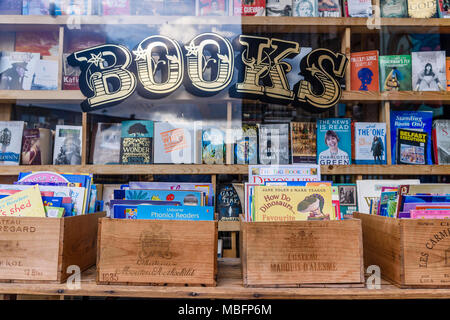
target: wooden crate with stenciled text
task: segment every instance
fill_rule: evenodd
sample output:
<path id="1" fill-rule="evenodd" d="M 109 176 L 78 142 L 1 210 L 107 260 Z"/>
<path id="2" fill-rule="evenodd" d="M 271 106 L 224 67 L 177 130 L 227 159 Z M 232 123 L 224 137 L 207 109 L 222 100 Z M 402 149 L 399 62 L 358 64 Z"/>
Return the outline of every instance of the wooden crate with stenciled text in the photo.
<path id="1" fill-rule="evenodd" d="M 380 267 L 381 276 L 402 288 L 450 288 L 450 219 L 401 219 L 358 213 L 353 214 L 362 221 L 365 266 L 376 265 Z"/>
<path id="2" fill-rule="evenodd" d="M 302 221 L 280 222 L 246 222 L 241 219 L 241 240 L 240 244 L 242 264 L 243 282 L 245 287 L 363 287 L 364 283 L 361 221 L 354 219 L 335 221 Z"/>
<path id="3" fill-rule="evenodd" d="M 214 221 L 181 221 L 114 219 L 105 218 L 100 220 L 99 228 L 97 266 L 97 284 L 104 284 L 169 285 L 193 285 L 216 286 L 217 272 L 218 222 Z"/>
<path id="4" fill-rule="evenodd" d="M 0 217 L 0 282 L 37 282 L 62 283 L 79 268 L 81 272 L 94 265 L 96 261 L 98 220 L 106 214 L 103 212 L 62 218 L 16 217 Z"/>

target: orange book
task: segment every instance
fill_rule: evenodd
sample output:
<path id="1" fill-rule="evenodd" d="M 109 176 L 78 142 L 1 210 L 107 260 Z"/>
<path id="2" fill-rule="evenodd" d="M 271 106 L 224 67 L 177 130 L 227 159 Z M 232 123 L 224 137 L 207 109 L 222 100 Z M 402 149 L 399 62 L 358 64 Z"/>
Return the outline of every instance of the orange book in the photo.
<path id="1" fill-rule="evenodd" d="M 375 51 L 371 51 L 351 53 L 350 61 L 351 63 L 351 90 L 362 91 L 379 91 L 379 72 L 378 55 L 378 51 L 374 50 Z"/>
<path id="2" fill-rule="evenodd" d="M 450 57 L 447 57 L 446 60 L 446 73 L 447 87 L 447 91 L 450 91 Z"/>

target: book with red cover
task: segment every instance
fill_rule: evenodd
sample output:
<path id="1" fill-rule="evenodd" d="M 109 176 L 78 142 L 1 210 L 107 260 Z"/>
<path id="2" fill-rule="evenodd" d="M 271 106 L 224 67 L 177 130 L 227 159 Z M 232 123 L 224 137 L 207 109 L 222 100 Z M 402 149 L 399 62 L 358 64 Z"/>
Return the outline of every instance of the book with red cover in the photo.
<path id="1" fill-rule="evenodd" d="M 266 0 L 256 0 L 252 1 L 240 0 L 233 0 L 233 15 L 236 16 L 265 16 L 266 2 Z"/>
<path id="2" fill-rule="evenodd" d="M 379 76 L 378 53 L 377 49 L 372 51 L 360 52 L 351 53 L 351 90 L 362 91 L 379 91 Z"/>
<path id="3" fill-rule="evenodd" d="M 58 56 L 59 40 L 59 33 L 56 31 L 17 31 L 16 34 L 16 38 L 15 51 L 24 52 L 28 52 L 39 53 L 43 56 Z"/>

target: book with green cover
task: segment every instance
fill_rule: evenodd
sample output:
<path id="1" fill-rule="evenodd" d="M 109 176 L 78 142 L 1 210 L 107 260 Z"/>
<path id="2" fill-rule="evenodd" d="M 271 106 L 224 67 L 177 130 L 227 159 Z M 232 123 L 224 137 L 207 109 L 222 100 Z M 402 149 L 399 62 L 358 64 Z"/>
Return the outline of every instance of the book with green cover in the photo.
<path id="1" fill-rule="evenodd" d="M 380 70 L 380 85 L 381 91 L 412 91 L 412 86 L 411 55 L 390 55 L 388 56 L 379 56 Z"/>
<path id="2" fill-rule="evenodd" d="M 408 17 L 408 5 L 407 0 L 380 0 L 381 17 L 390 18 L 403 18 Z"/>

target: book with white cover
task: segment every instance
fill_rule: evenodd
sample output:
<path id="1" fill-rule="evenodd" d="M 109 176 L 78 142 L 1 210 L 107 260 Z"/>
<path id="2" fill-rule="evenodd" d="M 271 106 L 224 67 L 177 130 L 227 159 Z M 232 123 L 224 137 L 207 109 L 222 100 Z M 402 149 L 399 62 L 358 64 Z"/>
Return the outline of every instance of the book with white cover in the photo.
<path id="1" fill-rule="evenodd" d="M 2 51 L 0 54 L 0 90 L 31 90 L 31 87 L 37 64 L 40 58 L 40 53 L 14 52 Z"/>
<path id="2" fill-rule="evenodd" d="M 81 164 L 82 133 L 82 126 L 58 125 L 56 127 L 55 134 L 53 160 L 53 164 L 58 165 L 77 165 Z"/>
<path id="3" fill-rule="evenodd" d="M 23 121 L 0 121 L 0 165 L 19 165 L 20 161 L 22 141 L 24 126 L 25 125 Z"/>

